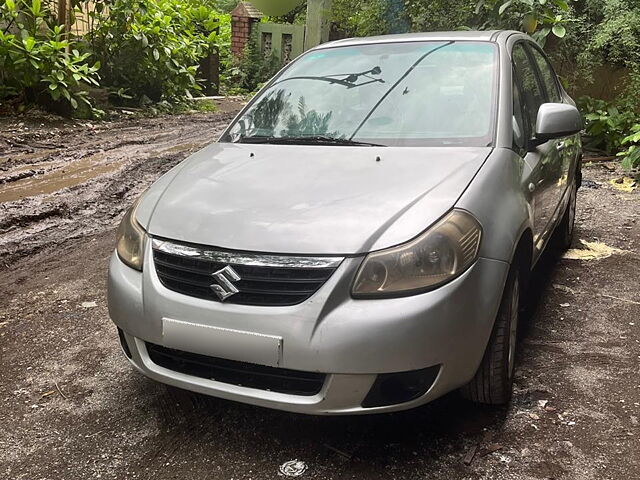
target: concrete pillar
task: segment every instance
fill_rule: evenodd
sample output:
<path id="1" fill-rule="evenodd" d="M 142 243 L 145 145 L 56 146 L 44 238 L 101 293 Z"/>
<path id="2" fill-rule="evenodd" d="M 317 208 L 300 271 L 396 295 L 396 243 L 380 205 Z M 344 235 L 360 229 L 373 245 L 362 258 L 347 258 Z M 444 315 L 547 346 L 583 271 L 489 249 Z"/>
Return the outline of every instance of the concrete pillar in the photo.
<path id="1" fill-rule="evenodd" d="M 307 19 L 305 41 L 304 48 L 307 50 L 316 46 L 329 40 L 330 24 L 330 16 L 332 0 L 307 0 Z"/>

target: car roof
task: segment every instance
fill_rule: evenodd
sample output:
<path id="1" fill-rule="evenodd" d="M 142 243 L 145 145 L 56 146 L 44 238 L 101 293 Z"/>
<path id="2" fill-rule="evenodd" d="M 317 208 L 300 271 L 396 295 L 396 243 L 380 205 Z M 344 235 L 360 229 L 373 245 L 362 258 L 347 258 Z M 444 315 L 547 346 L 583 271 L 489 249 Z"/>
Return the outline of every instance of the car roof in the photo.
<path id="1" fill-rule="evenodd" d="M 349 38 L 326 43 L 314 48 L 314 50 L 339 46 L 351 46 L 371 44 L 392 43 L 406 42 L 429 41 L 490 41 L 494 42 L 502 35 L 509 36 L 512 34 L 521 34 L 521 32 L 503 30 L 471 31 L 466 30 L 464 31 L 428 32 L 386 35 L 356 38 Z"/>

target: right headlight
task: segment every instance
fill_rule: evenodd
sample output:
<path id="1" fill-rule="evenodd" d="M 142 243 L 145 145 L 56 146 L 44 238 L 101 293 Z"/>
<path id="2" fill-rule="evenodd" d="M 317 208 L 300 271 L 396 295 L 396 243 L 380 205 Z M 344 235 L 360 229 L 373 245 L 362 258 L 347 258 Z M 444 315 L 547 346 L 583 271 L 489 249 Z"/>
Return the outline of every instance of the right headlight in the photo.
<path id="1" fill-rule="evenodd" d="M 142 270 L 143 264 L 144 247 L 146 232 L 135 219 L 135 214 L 136 208 L 140 200 L 137 200 L 134 204 L 126 213 L 118 229 L 116 250 L 121 261 L 130 267 L 140 271 Z"/>
<path id="2" fill-rule="evenodd" d="M 369 254 L 364 260 L 356 276 L 352 292 L 353 296 L 357 298 L 400 296 L 408 295 L 432 289 L 450 281 L 465 271 L 477 259 L 482 232 L 481 226 L 471 214 L 461 210 L 453 210 L 437 223 L 412 241 L 399 246 Z"/>

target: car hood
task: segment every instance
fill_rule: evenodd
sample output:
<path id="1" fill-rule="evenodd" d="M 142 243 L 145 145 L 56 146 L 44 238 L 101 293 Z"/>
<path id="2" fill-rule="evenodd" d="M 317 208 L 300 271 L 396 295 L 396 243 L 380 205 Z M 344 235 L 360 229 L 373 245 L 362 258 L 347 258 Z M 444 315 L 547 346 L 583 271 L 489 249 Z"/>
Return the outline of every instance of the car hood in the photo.
<path id="1" fill-rule="evenodd" d="M 491 148 L 444 147 L 440 148 L 253 145 L 217 143 L 211 145 L 190 157 L 151 187 L 137 209 L 136 218 L 151 235 L 188 242 L 236 250 L 298 254 L 357 254 L 393 246 L 415 237 L 451 209 L 490 153 Z"/>

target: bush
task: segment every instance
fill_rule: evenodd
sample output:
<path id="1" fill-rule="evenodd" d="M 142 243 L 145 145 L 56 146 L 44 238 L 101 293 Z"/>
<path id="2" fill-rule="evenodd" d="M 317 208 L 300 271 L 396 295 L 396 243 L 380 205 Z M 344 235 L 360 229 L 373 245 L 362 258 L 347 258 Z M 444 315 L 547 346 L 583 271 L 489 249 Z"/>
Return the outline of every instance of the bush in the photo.
<path id="1" fill-rule="evenodd" d="M 54 104 L 45 105 L 64 110 L 77 109 L 80 102 L 92 107 L 85 88 L 90 85 L 98 85 L 100 64 L 96 62 L 91 66 L 88 61 L 89 52 L 81 52 L 81 44 L 72 39 L 65 38 L 62 27 L 56 24 L 56 20 L 48 9 L 43 7 L 40 0 L 5 0 L 0 7 L 0 22 L 4 27 L 0 34 L 0 99 L 16 97 L 45 104 L 52 99 Z"/>
<path id="2" fill-rule="evenodd" d="M 331 13 L 332 20 L 349 36 L 365 36 L 380 35 L 388 33 L 403 33 L 409 31 L 409 24 L 402 1 L 396 0 L 392 2 L 385 0 L 334 0 Z"/>
<path id="3" fill-rule="evenodd" d="M 631 134 L 626 137 L 622 140 L 622 145 L 626 146 L 626 150 L 618 153 L 618 156 L 622 157 L 622 167 L 628 170 L 631 170 L 635 168 L 640 168 L 640 122 L 631 127 Z"/>
<path id="4" fill-rule="evenodd" d="M 585 145 L 589 148 L 601 150 L 608 154 L 613 155 L 617 154 L 624 145 L 624 141 L 635 124 L 640 123 L 640 119 L 636 113 L 627 105 L 619 103 L 610 103 L 603 100 L 594 99 L 589 97 L 582 97 L 579 101 L 580 108 L 586 121 L 586 132 L 588 139 Z"/>
<path id="5" fill-rule="evenodd" d="M 92 14 L 96 18 L 98 27 L 88 36 L 95 56 L 103 65 L 102 74 L 106 85 L 123 91 L 138 102 L 167 100 L 172 101 L 187 97 L 201 90 L 197 77 L 199 61 L 214 50 L 217 45 L 217 29 L 220 23 L 216 12 L 204 6 L 179 0 L 115 0 L 109 4 L 108 13 L 102 10 L 102 4 L 98 3 L 96 12 Z"/>
<path id="6" fill-rule="evenodd" d="M 257 32 L 253 32 L 240 59 L 231 61 L 229 70 L 224 79 L 224 89 L 226 94 L 243 94 L 256 92 L 261 86 L 278 72 L 282 66 L 282 62 L 278 59 L 274 53 L 266 57 L 260 50 L 258 43 L 258 39 Z"/>

